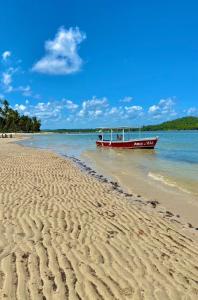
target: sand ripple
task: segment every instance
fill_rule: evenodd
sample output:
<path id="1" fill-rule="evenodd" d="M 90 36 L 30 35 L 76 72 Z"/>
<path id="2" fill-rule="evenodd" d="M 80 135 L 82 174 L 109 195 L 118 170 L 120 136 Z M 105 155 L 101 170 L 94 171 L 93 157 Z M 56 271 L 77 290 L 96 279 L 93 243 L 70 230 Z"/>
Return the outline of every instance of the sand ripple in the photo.
<path id="1" fill-rule="evenodd" d="M 198 299 L 198 244 L 175 229 L 171 223 L 157 215 L 145 211 L 111 189 L 109 185 L 98 181 L 94 178 L 82 172 L 69 161 L 60 158 L 51 153 L 24 148 L 1 140 L 0 145 L 0 261 L 0 299 L 70 299 L 74 300 L 85 299 L 91 300 L 96 299 L 108 300 L 119 299 L 160 299 Z"/>

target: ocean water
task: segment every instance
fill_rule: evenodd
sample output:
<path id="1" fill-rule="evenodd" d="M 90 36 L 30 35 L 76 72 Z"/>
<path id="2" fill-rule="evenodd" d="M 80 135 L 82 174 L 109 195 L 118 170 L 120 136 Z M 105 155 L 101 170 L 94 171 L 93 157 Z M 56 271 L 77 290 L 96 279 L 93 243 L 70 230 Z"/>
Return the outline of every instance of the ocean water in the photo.
<path id="1" fill-rule="evenodd" d="M 147 178 L 155 183 L 160 183 L 170 187 L 176 187 L 182 191 L 187 193 L 191 193 L 198 196 L 198 131 L 173 131 L 169 132 L 145 132 L 141 133 L 141 137 L 146 137 L 159 136 L 158 144 L 154 150 L 149 149 L 145 150 L 141 149 L 134 150 L 126 149 L 111 149 L 97 148 L 95 142 L 98 134 L 36 134 L 30 139 L 19 142 L 27 146 L 53 150 L 58 154 L 78 157 L 84 161 L 97 169 L 104 170 L 105 175 L 118 178 L 124 174 L 128 181 L 133 185 L 134 174 L 138 174 L 140 178 Z M 131 133 L 129 137 L 139 138 L 139 133 Z"/>

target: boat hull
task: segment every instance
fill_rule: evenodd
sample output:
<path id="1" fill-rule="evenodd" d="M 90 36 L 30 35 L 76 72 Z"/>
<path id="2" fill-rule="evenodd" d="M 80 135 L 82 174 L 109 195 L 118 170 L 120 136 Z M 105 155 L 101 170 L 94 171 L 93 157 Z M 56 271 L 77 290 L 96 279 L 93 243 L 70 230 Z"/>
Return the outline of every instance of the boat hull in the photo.
<path id="1" fill-rule="evenodd" d="M 156 137 L 154 138 L 130 140 L 126 141 L 121 141 L 99 140 L 96 141 L 96 145 L 100 147 L 116 148 L 135 149 L 153 149 L 155 146 L 158 140 L 158 138 Z"/>

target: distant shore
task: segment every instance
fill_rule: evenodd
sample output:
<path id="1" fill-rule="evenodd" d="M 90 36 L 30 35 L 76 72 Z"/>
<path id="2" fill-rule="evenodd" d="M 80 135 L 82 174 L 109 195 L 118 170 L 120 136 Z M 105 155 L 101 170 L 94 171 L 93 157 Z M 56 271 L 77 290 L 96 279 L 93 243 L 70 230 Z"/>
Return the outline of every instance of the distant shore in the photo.
<path id="1" fill-rule="evenodd" d="M 191 299 L 196 299 L 198 292 L 197 284 L 198 270 L 198 243 L 197 239 L 198 231 L 187 224 L 180 224 L 176 222 L 178 218 L 168 210 L 161 215 L 155 211 L 159 203 L 152 201 L 148 202 L 140 197 L 124 192 L 116 182 L 110 182 L 103 176 L 98 174 L 86 166 L 79 160 L 72 161 L 58 156 L 48 151 L 37 150 L 14 144 L 17 139 L 0 139 L 0 186 L 0 228 L 1 232 L 0 247 L 0 298 L 13 299 L 120 299 L 180 299 L 186 295 Z"/>

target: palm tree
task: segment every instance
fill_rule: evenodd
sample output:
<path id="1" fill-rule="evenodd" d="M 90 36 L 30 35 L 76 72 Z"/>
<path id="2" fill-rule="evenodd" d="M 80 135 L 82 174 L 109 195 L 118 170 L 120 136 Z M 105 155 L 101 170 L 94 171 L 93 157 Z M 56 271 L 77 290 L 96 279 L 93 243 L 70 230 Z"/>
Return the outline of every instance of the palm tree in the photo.
<path id="1" fill-rule="evenodd" d="M 0 131 L 7 132 L 11 131 L 12 132 L 22 131 L 23 132 L 36 132 L 40 131 L 41 122 L 35 117 L 30 118 L 30 117 L 24 115 L 20 115 L 17 110 L 13 110 L 9 105 L 9 102 L 6 100 L 1 100 L 0 98 Z"/>

